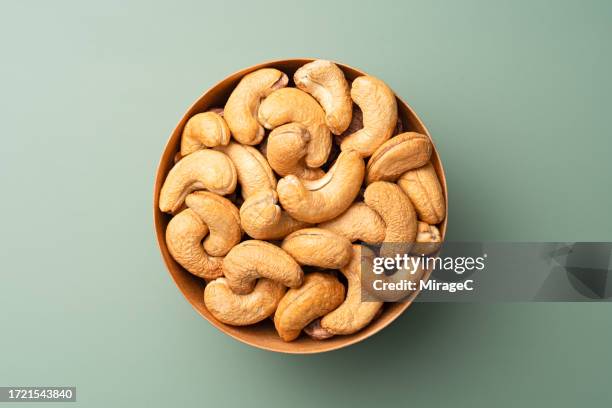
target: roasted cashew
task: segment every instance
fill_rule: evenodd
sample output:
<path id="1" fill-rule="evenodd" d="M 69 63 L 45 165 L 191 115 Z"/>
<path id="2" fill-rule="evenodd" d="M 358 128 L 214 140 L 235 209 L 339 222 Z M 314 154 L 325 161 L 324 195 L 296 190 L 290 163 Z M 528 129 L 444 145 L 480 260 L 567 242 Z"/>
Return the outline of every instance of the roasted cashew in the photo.
<path id="1" fill-rule="evenodd" d="M 224 109 L 224 117 L 234 138 L 242 144 L 253 145 L 260 143 L 265 134 L 264 130 L 257 120 L 257 114 L 261 100 L 266 97 L 275 90 L 285 87 L 288 83 L 288 79 L 287 75 L 277 69 L 269 68 L 263 68 L 244 76 L 229 97 Z"/>
<path id="2" fill-rule="evenodd" d="M 286 176 L 292 174 L 299 178 L 308 180 L 317 179 L 323 176 L 324 172 L 318 168 L 311 168 L 307 166 L 304 161 L 304 157 L 307 153 L 307 148 L 310 141 L 310 135 L 307 130 L 303 125 L 296 123 L 289 123 L 276 128 L 268 135 L 266 146 L 266 156 L 270 165 L 275 172 L 282 176 Z"/>
<path id="3" fill-rule="evenodd" d="M 415 211 L 409 199 L 396 184 L 388 182 L 379 181 L 371 184 L 366 188 L 364 195 L 364 200 L 367 205 L 378 213 L 385 223 L 385 232 L 384 243 L 405 243 L 409 244 L 415 242 L 417 227 L 417 220 Z"/>
<path id="4" fill-rule="evenodd" d="M 276 190 L 276 179 L 269 164 L 260 152 L 255 147 L 240 144 L 235 142 L 231 142 L 226 146 L 215 148 L 226 154 L 232 161 L 236 169 L 238 182 L 240 183 L 242 196 L 246 200 L 255 193 L 262 190 Z"/>
<path id="5" fill-rule="evenodd" d="M 189 272 L 199 277 L 207 279 L 214 279 L 223 275 L 222 266 L 223 258 L 209 256 L 205 251 L 202 245 L 202 239 L 207 235 L 209 230 L 207 226 L 192 209 L 186 209 L 173 217 L 167 225 L 166 234 L 166 241 L 169 252 L 175 260 Z"/>
<path id="6" fill-rule="evenodd" d="M 356 150 L 364 157 L 370 156 L 377 148 L 391 137 L 395 128 L 397 120 L 397 105 L 396 98 L 394 94 L 385 83 L 378 79 L 370 76 L 362 76 L 355 79 L 352 84 L 351 92 L 351 96 L 354 102 L 360 107 L 363 117 L 363 128 L 348 136 L 341 141 L 341 150 Z"/>
<path id="7" fill-rule="evenodd" d="M 350 241 L 344 237 L 331 231 L 319 228 L 306 228 L 294 232 L 287 236 L 282 243 L 281 248 L 294 258 L 301 265 L 307 265 L 330 269 L 338 269 L 346 265 L 350 260 L 352 253 Z"/>
<path id="8" fill-rule="evenodd" d="M 413 132 L 407 132 L 396 136 L 381 145 L 370 158 L 367 165 L 366 178 L 367 183 L 383 180 L 388 181 L 396 181 L 404 172 L 423 166 L 428 162 L 432 152 L 432 146 L 429 138 L 425 135 Z"/>
<path id="9" fill-rule="evenodd" d="M 236 170 L 230 158 L 223 153 L 214 150 L 206 149 L 196 151 L 181 159 L 169 172 L 161 189 L 159 201 L 159 206 L 162 212 L 174 213 L 181 205 L 188 194 L 195 190 L 206 189 L 217 194 L 224 195 L 233 192 L 236 186 L 237 179 Z"/>
<path id="10" fill-rule="evenodd" d="M 305 275 L 304 282 L 300 287 L 288 290 L 284 297 L 281 299 L 274 316 L 274 323 L 279 336 L 285 341 L 291 341 L 296 339 L 304 327 L 317 318 L 330 312 L 340 305 L 344 301 L 345 288 L 333 275 L 315 272 Z"/>
<path id="11" fill-rule="evenodd" d="M 228 145 L 230 138 L 230 131 L 224 119 L 219 114 L 209 111 L 210 112 L 199 113 L 190 118 L 187 122 L 182 133 L 180 153 L 185 156 L 198 150 L 208 147 L 213 147 L 221 145 Z"/>
<path id="12" fill-rule="evenodd" d="M 236 326 L 243 326 L 257 323 L 267 318 L 273 314 L 285 292 L 285 287 L 281 284 L 268 279 L 259 279 L 252 293 L 244 295 L 240 295 L 233 292 L 230 287 L 226 278 L 219 278 L 206 285 L 204 292 L 204 301 L 207 308 L 215 318 L 224 323 Z"/>
<path id="13" fill-rule="evenodd" d="M 281 205 L 293 218 L 311 223 L 317 223 L 329 220 L 339 215 L 349 207 L 359 192 L 363 179 L 365 168 L 363 161 L 358 153 L 354 151 L 347 151 L 341 153 L 336 162 L 323 178 L 311 181 L 301 180 L 292 174 L 278 181 L 277 189 Z"/>
<path id="14" fill-rule="evenodd" d="M 424 166 L 404 173 L 399 179 L 397 183 L 411 200 L 420 219 L 430 224 L 438 224 L 444 220 L 446 211 L 446 205 L 443 191 L 433 166 L 430 162 Z"/>
<path id="15" fill-rule="evenodd" d="M 267 278 L 280 283 L 288 287 L 297 287 L 301 285 L 303 280 L 303 271 L 293 258 L 282 249 L 268 242 L 255 240 L 247 240 L 232 248 L 223 261 L 223 269 L 229 285 L 236 294 L 246 294 L 252 292 L 255 285 L 255 280 L 260 277 Z"/>
<path id="16" fill-rule="evenodd" d="M 332 335 L 346 335 L 354 333 L 360 330 L 371 322 L 382 307 L 383 302 L 361 302 L 361 295 L 362 288 L 361 279 L 362 272 L 361 267 L 361 245 L 352 245 L 352 256 L 349 264 L 340 270 L 347 279 L 348 283 L 348 288 L 346 298 L 342 304 L 336 309 L 323 317 L 320 323 L 321 328 Z"/>
<path id="17" fill-rule="evenodd" d="M 352 242 L 359 240 L 368 243 L 380 243 L 384 241 L 386 227 L 384 222 L 377 212 L 372 209 L 362 202 L 354 202 L 347 210 L 337 217 L 318 225 L 318 227 L 329 230 L 345 237 Z"/>
<path id="18" fill-rule="evenodd" d="M 417 255 L 429 255 L 436 252 L 440 249 L 442 240 L 441 234 L 437 227 L 421 221 L 418 222 L 417 231 L 416 244 L 411 249 L 411 253 Z"/>
<path id="19" fill-rule="evenodd" d="M 239 243 L 242 235 L 242 231 L 240 225 L 240 215 L 238 210 L 232 202 L 225 198 L 212 193 L 202 191 L 198 191 L 188 195 L 185 201 L 188 207 L 192 209 L 208 227 L 209 231 L 209 235 L 204 241 L 204 249 L 210 256 L 223 256 L 227 254 L 232 247 Z"/>
<path id="20" fill-rule="evenodd" d="M 332 62 L 324 60 L 316 60 L 303 66 L 296 71 L 294 75 L 294 82 L 298 88 L 312 95 L 320 104 L 323 108 L 326 114 L 326 121 L 327 125 L 333 134 L 339 135 L 347 129 L 351 120 L 352 110 L 352 102 L 348 83 L 341 69 Z"/>
<path id="21" fill-rule="evenodd" d="M 331 134 L 325 123 L 325 113 L 316 100 L 304 91 L 294 88 L 283 88 L 273 92 L 261 102 L 258 113 L 258 120 L 266 129 L 273 129 L 284 124 L 295 122 L 303 125 L 309 132 L 311 139 L 308 145 L 305 161 L 308 166 L 314 168 L 319 167 L 326 162 L 331 148 Z"/>
<path id="22" fill-rule="evenodd" d="M 284 211 L 283 212 L 277 203 L 278 199 L 277 193 L 273 190 L 259 191 L 248 199 L 240 208 L 241 225 L 245 232 L 252 238 L 262 240 L 273 240 L 282 239 L 289 234 L 295 231 L 308 226 L 309 224 L 294 219 Z"/>

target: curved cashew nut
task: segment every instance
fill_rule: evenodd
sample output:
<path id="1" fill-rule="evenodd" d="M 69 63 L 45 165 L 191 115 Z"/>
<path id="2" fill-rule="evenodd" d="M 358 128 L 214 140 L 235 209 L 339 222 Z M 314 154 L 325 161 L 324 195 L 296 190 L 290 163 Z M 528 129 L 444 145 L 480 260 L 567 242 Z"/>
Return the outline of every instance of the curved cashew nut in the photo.
<path id="1" fill-rule="evenodd" d="M 306 228 L 294 232 L 287 236 L 282 243 L 281 248 L 294 258 L 300 265 L 307 265 L 330 269 L 338 269 L 344 266 L 350 261 L 352 253 L 350 241 L 344 237 L 333 232 L 319 228 Z"/>
<path id="2" fill-rule="evenodd" d="M 228 145 L 230 138 L 230 131 L 224 119 L 217 113 L 210 111 L 209 112 L 199 113 L 190 118 L 187 122 L 182 133 L 180 153 L 183 157 L 198 150 L 208 147 L 213 147 L 221 145 Z"/>
<path id="3" fill-rule="evenodd" d="M 247 240 L 232 248 L 223 261 L 223 268 L 225 276 L 231 289 L 238 294 L 246 294 L 252 292 L 256 279 L 261 277 L 270 279 L 289 287 L 297 287 L 301 285 L 303 280 L 303 271 L 293 258 L 283 250 L 268 242 L 255 240 Z"/>
<path id="4" fill-rule="evenodd" d="M 309 132 L 311 140 L 308 144 L 305 160 L 309 167 L 319 167 L 326 162 L 331 148 L 331 134 L 325 123 L 325 113 L 317 101 L 304 91 L 294 88 L 283 88 L 273 92 L 263 100 L 259 108 L 258 115 L 259 122 L 267 129 L 273 129 L 281 125 L 294 122 L 302 124 Z"/>
<path id="5" fill-rule="evenodd" d="M 370 76 L 362 76 L 355 79 L 352 84 L 351 92 L 351 96 L 353 100 L 361 109 L 363 116 L 363 128 L 348 136 L 341 141 L 341 150 L 358 150 L 363 157 L 370 156 L 379 146 L 391 137 L 396 126 L 397 120 L 397 104 L 395 95 L 385 83 L 378 79 Z"/>
<path id="6" fill-rule="evenodd" d="M 307 167 L 304 161 L 304 157 L 307 153 L 307 147 L 310 140 L 310 135 L 307 130 L 303 125 L 296 123 L 289 123 L 276 128 L 268 135 L 266 146 L 266 156 L 270 165 L 279 175 L 284 176 L 292 174 L 302 179 L 309 180 L 316 179 L 321 177 L 325 174 L 321 169 Z"/>
<path id="7" fill-rule="evenodd" d="M 321 320 L 320 325 L 322 329 L 333 335 L 346 335 L 354 333 L 366 326 L 375 318 L 382 306 L 384 302 L 361 302 L 361 295 L 362 288 L 361 281 L 361 245 L 352 245 L 352 256 L 349 264 L 340 270 L 347 279 L 348 283 L 348 288 L 346 298 L 338 308 L 326 315 Z"/>
<path id="8" fill-rule="evenodd" d="M 323 108 L 326 114 L 326 121 L 327 125 L 333 134 L 338 135 L 342 134 L 348 127 L 351 120 L 352 110 L 352 102 L 348 83 L 341 69 L 332 62 L 324 60 L 316 60 L 303 66 L 296 71 L 294 75 L 294 82 L 298 88 L 312 95 L 320 104 Z"/>
<path id="9" fill-rule="evenodd" d="M 261 100 L 277 89 L 285 87 L 288 83 L 288 79 L 287 75 L 280 71 L 272 68 L 263 68 L 244 76 L 229 97 L 224 109 L 224 117 L 234 138 L 241 143 L 251 145 L 258 144 L 263 139 L 265 134 L 264 130 L 257 120 L 257 114 Z"/>
<path id="10" fill-rule="evenodd" d="M 339 215 L 349 207 L 359 192 L 363 179 L 365 168 L 363 161 L 358 153 L 354 151 L 347 151 L 341 153 L 336 162 L 323 178 L 311 181 L 303 181 L 292 175 L 285 177 L 278 182 L 277 189 L 281 205 L 290 215 L 296 219 L 311 223 L 317 223 L 329 220 Z"/>
<path id="11" fill-rule="evenodd" d="M 223 259 L 219 257 L 212 257 L 207 254 L 204 249 L 201 242 L 204 237 L 208 234 L 208 227 L 192 209 L 186 209 L 173 217 L 168 224 L 166 231 L 166 241 L 169 252 L 175 260 L 189 272 L 199 277 L 206 279 L 214 279 L 223 275 L 222 266 Z"/>
<path id="12" fill-rule="evenodd" d="M 409 199 L 396 184 L 388 182 L 379 181 L 371 184 L 366 188 L 364 195 L 364 200 L 367 205 L 378 213 L 385 223 L 386 228 L 384 242 L 389 243 L 414 243 L 417 231 L 417 220 L 415 211 Z"/>
<path id="13" fill-rule="evenodd" d="M 333 275 L 315 272 L 305 276 L 303 285 L 297 288 L 288 290 L 284 297 L 281 299 L 274 316 L 274 323 L 279 336 L 285 341 L 291 341 L 296 339 L 304 327 L 317 318 L 331 312 L 343 302 L 345 293 L 345 288 Z"/>
<path id="14" fill-rule="evenodd" d="M 423 166 L 428 162 L 432 152 L 432 146 L 428 137 L 419 133 L 411 132 L 407 132 L 396 136 L 381 145 L 374 153 L 368 162 L 366 180 L 368 184 L 375 181 L 385 180 L 388 181 L 396 181 L 404 172 Z"/>
<path id="15" fill-rule="evenodd" d="M 266 279 L 260 279 L 251 293 L 244 295 L 240 295 L 233 292 L 230 287 L 226 278 L 219 278 L 206 285 L 204 292 L 204 301 L 207 308 L 213 315 L 218 320 L 224 323 L 236 326 L 241 326 L 255 324 L 265 319 L 273 314 L 285 292 L 285 288 L 282 284 Z"/>
<path id="16" fill-rule="evenodd" d="M 252 196 L 241 206 L 240 211 L 241 225 L 245 232 L 253 238 L 261 240 L 274 240 L 281 239 L 293 232 L 306 227 L 310 224 L 294 219 L 290 216 L 277 205 L 278 197 L 276 192 L 271 190 L 267 190 L 256 193 Z"/>
<path id="17" fill-rule="evenodd" d="M 436 226 L 430 225 L 424 222 L 419 221 L 418 224 L 417 231 L 416 244 L 411 249 L 411 254 L 422 255 L 429 255 L 436 252 L 440 249 L 442 241 L 441 233 Z"/>
<path id="18" fill-rule="evenodd" d="M 397 183 L 411 200 L 420 219 L 430 224 L 437 224 L 443 221 L 445 216 L 446 208 L 445 200 L 443 191 L 433 166 L 430 162 L 424 166 L 404 173 L 399 179 Z"/>
<path id="19" fill-rule="evenodd" d="M 254 147 L 232 142 L 228 146 L 218 147 L 215 149 L 223 152 L 231 159 L 236 169 L 238 182 L 240 183 L 242 196 L 245 200 L 255 193 L 262 190 L 276 190 L 276 179 L 269 164 L 260 152 Z"/>
<path id="20" fill-rule="evenodd" d="M 202 191 L 198 191 L 188 195 L 185 201 L 188 207 L 192 209 L 208 227 L 209 231 L 209 235 L 204 241 L 204 249 L 209 255 L 216 256 L 223 256 L 227 254 L 232 247 L 239 243 L 242 235 L 242 231 L 240 225 L 240 215 L 238 210 L 234 204 L 226 198 L 210 193 Z"/>
<path id="21" fill-rule="evenodd" d="M 368 243 L 380 243 L 384 241 L 386 227 L 384 222 L 377 212 L 372 209 L 362 202 L 354 202 L 347 210 L 337 217 L 318 225 L 318 227 L 329 230 L 347 238 L 350 242 L 361 241 Z"/>
<path id="22" fill-rule="evenodd" d="M 228 194 L 234 191 L 237 179 L 236 170 L 231 160 L 223 153 L 213 150 L 206 149 L 197 151 L 181 159 L 169 172 L 161 189 L 159 201 L 159 206 L 162 212 L 174 213 L 179 208 L 188 194 L 195 190 L 206 189 L 214 193 L 222 195 Z"/>

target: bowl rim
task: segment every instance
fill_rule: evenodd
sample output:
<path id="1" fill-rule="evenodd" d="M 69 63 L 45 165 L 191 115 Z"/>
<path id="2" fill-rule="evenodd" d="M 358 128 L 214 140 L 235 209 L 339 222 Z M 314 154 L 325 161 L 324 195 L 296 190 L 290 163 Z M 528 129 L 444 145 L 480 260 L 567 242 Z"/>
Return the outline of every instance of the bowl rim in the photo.
<path id="1" fill-rule="evenodd" d="M 341 349 L 363 341 L 378 333 L 389 326 L 411 306 L 420 291 L 416 291 L 411 294 L 409 301 L 404 301 L 392 317 L 378 328 L 369 331 L 363 330 L 352 335 L 343 342 L 312 350 L 299 348 L 295 350 L 280 349 L 240 337 L 226 330 L 225 325 L 215 319 L 211 319 L 205 315 L 192 303 L 171 272 L 172 267 L 169 260 L 164 254 L 165 238 L 165 231 L 162 232 L 161 218 L 163 214 L 159 208 L 159 192 L 167 174 L 162 174 L 162 168 L 164 164 L 164 155 L 171 147 L 173 135 L 178 132 L 188 118 L 189 114 L 206 95 L 212 92 L 230 78 L 241 77 L 258 69 L 288 63 L 307 63 L 322 58 L 304 57 L 295 57 L 269 60 L 237 70 L 226 76 L 209 87 L 185 110 L 178 122 L 174 127 L 166 141 L 156 168 L 153 192 L 153 226 L 155 230 L 159 252 L 167 271 L 175 285 L 187 303 L 203 318 L 219 331 L 237 341 L 259 349 L 278 353 L 303 355 L 308 354 L 317 354 Z M 440 226 L 443 240 L 446 234 L 448 219 L 448 193 L 445 173 L 442 160 L 429 131 L 421 119 L 410 105 L 389 87 L 393 92 L 397 100 L 402 103 L 419 125 L 432 144 L 432 152 L 437 158 L 440 173 L 437 174 L 444 194 L 446 204 L 445 209 L 445 217 Z M 353 70 L 361 75 L 369 75 L 362 70 L 336 60 L 329 60 L 343 69 Z"/>

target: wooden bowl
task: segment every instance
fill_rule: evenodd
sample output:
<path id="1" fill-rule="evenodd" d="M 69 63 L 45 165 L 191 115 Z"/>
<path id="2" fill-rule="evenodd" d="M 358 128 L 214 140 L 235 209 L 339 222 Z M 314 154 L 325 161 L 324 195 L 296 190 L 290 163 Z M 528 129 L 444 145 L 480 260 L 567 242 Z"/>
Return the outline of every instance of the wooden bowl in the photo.
<path id="1" fill-rule="evenodd" d="M 299 67 L 315 59 L 308 58 L 272 61 L 260 64 L 244 69 L 225 78 L 203 94 L 185 113 L 171 135 L 164 150 L 158 167 L 155 181 L 153 206 L 156 235 L 163 259 L 172 278 L 189 303 L 196 309 L 199 314 L 224 333 L 242 342 L 259 348 L 277 352 L 300 354 L 316 353 L 334 350 L 359 342 L 383 329 L 407 309 L 418 293 L 413 293 L 408 301 L 401 303 L 386 303 L 380 316 L 367 327 L 352 335 L 334 337 L 328 340 L 316 341 L 303 334 L 294 342 L 285 342 L 277 335 L 272 321 L 268 319 L 256 325 L 244 327 L 236 327 L 224 324 L 215 319 L 205 306 L 203 298 L 204 281 L 183 269 L 170 255 L 165 240 L 165 230 L 171 216 L 159 211 L 159 193 L 167 174 L 174 163 L 174 157 L 180 147 L 180 140 L 184 125 L 191 116 L 214 107 L 222 107 L 233 89 L 244 75 L 264 67 L 274 67 L 284 72 L 291 78 Z M 397 96 L 398 113 L 403 123 L 404 131 L 415 131 L 430 136 L 425 126 L 409 106 Z M 435 145 L 431 159 L 447 199 L 447 190 L 445 176 Z M 340 63 L 336 63 L 344 72 L 349 81 L 366 74 L 359 70 Z M 441 235 L 445 236 L 447 221 L 447 216 L 440 227 Z"/>

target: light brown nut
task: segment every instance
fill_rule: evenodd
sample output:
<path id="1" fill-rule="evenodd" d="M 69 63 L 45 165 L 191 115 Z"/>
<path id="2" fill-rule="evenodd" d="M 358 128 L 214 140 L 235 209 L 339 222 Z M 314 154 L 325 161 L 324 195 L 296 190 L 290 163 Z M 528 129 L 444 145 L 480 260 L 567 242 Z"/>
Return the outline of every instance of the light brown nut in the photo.
<path id="1" fill-rule="evenodd" d="M 281 248 L 294 258 L 300 265 L 307 265 L 330 269 L 338 269 L 346 265 L 350 260 L 352 253 L 351 244 L 349 240 L 342 236 L 328 230 L 317 228 L 306 228 L 294 232 L 287 236 L 282 243 Z"/>
<path id="2" fill-rule="evenodd" d="M 286 211 L 294 218 L 305 222 L 316 223 L 327 221 L 339 215 L 349 207 L 359 192 L 362 183 L 365 170 L 365 166 L 359 154 L 354 151 L 347 151 L 341 153 L 336 162 L 323 178 L 310 181 L 302 180 L 292 175 L 285 177 L 278 182 L 277 189 L 281 204 Z"/>
<path id="3" fill-rule="evenodd" d="M 187 121 L 182 134 L 180 152 L 183 157 L 197 150 L 209 147 L 213 147 L 221 145 L 228 145 L 230 138 L 230 131 L 224 119 L 219 114 L 212 112 L 197 113 Z"/>
<path id="4" fill-rule="evenodd" d="M 181 205 L 188 194 L 196 190 L 205 189 L 220 195 L 224 195 L 233 192 L 236 186 L 237 178 L 236 170 L 231 160 L 223 153 L 213 150 L 199 150 L 184 157 L 170 170 L 161 189 L 159 201 L 160 211 L 174 213 Z"/>
<path id="5" fill-rule="evenodd" d="M 346 298 L 342 304 L 336 309 L 323 317 L 320 324 L 322 329 L 333 335 L 346 335 L 354 333 L 360 330 L 369 324 L 377 314 L 382 306 L 383 302 L 361 302 L 361 295 L 362 288 L 361 281 L 361 245 L 352 245 L 352 256 L 349 264 L 340 270 L 347 279 L 348 283 L 348 289 Z"/>
<path id="6" fill-rule="evenodd" d="M 397 102 L 394 94 L 385 83 L 378 79 L 370 76 L 362 76 L 355 79 L 352 84 L 351 91 L 351 96 L 354 102 L 360 107 L 363 117 L 363 127 L 359 130 L 343 139 L 341 145 L 341 150 L 356 150 L 364 157 L 368 157 L 382 144 L 391 137 L 395 128 L 397 121 Z"/>
<path id="7" fill-rule="evenodd" d="M 294 82 L 298 88 L 312 95 L 320 104 L 323 108 L 326 114 L 326 121 L 327 125 L 333 134 L 338 135 L 345 131 L 350 124 L 352 112 L 352 102 L 348 83 L 341 69 L 332 62 L 324 60 L 316 60 L 303 66 L 296 71 L 294 75 Z"/>
<path id="8" fill-rule="evenodd" d="M 368 243 L 380 243 L 384 241 L 386 228 L 385 224 L 380 215 L 362 202 L 354 202 L 347 210 L 337 217 L 318 225 L 321 228 L 329 230 L 345 237 L 352 242 L 359 240 Z"/>
<path id="9" fill-rule="evenodd" d="M 226 324 L 237 326 L 243 326 L 257 323 L 271 316 L 275 311 L 286 290 L 282 284 L 266 279 L 259 279 L 252 293 L 244 295 L 240 295 L 233 292 L 228 283 L 226 278 L 219 278 L 207 284 L 204 291 L 204 301 L 207 308 L 213 315 L 218 320 Z"/>
<path id="10" fill-rule="evenodd" d="M 166 231 L 166 241 L 169 252 L 175 260 L 189 272 L 199 277 L 207 279 L 212 279 L 223 276 L 222 265 L 223 258 L 209 256 L 205 251 L 202 245 L 202 240 L 208 233 L 208 228 L 205 224 L 194 211 L 190 209 L 186 209 L 173 217 L 168 224 Z"/>
<path id="11" fill-rule="evenodd" d="M 270 190 L 259 192 L 250 197 L 240 208 L 241 225 L 245 232 L 252 238 L 262 240 L 276 240 L 281 239 L 295 231 L 307 227 L 309 224 L 294 219 L 284 211 L 283 212 L 277 203 L 278 199 L 277 192 Z"/>
<path id="12" fill-rule="evenodd" d="M 263 155 L 255 147 L 240 144 L 232 141 L 229 145 L 215 148 L 226 154 L 232 161 L 236 169 L 238 182 L 240 183 L 242 196 L 245 200 L 255 193 L 262 190 L 276 190 L 276 179 L 270 166 Z"/>
<path id="13" fill-rule="evenodd" d="M 255 285 L 255 280 L 261 277 L 270 279 L 289 287 L 297 287 L 301 285 L 303 280 L 303 271 L 293 258 L 282 249 L 268 242 L 255 240 L 247 240 L 232 248 L 223 261 L 223 269 L 229 285 L 236 294 L 246 294 L 252 292 Z"/>
<path id="14" fill-rule="evenodd" d="M 273 92 L 263 100 L 259 108 L 258 115 L 259 122 L 267 129 L 272 129 L 288 123 L 300 123 L 308 130 L 311 138 L 308 144 L 305 162 L 310 167 L 319 167 L 325 163 L 331 148 L 331 134 L 325 123 L 325 113 L 317 101 L 305 92 L 295 88 L 283 88 Z"/>
<path id="15" fill-rule="evenodd" d="M 224 117 L 234 138 L 242 144 L 253 145 L 260 143 L 265 134 L 264 130 L 257 120 L 257 114 L 261 100 L 267 96 L 275 90 L 285 87 L 288 83 L 288 79 L 287 75 L 277 69 L 269 68 L 263 68 L 246 75 L 242 79 L 230 95 L 224 109 Z"/>
<path id="16" fill-rule="evenodd" d="M 419 220 L 417 230 L 416 244 L 411 249 L 411 254 L 422 255 L 429 255 L 438 251 L 441 247 L 442 239 L 440 232 L 436 226 L 430 225 Z"/>
<path id="17" fill-rule="evenodd" d="M 320 169 L 306 166 L 304 159 L 307 153 L 307 148 L 311 138 L 307 130 L 303 125 L 296 123 L 289 123 L 276 128 L 268 135 L 266 146 L 266 156 L 270 165 L 275 172 L 282 176 L 285 176 L 293 174 L 299 178 L 309 180 L 321 178 L 325 173 Z"/>
<path id="18" fill-rule="evenodd" d="M 380 181 L 370 184 L 366 189 L 364 195 L 364 200 L 367 205 L 379 214 L 385 223 L 385 235 L 384 242 L 391 243 L 414 243 L 416 238 L 417 226 L 417 220 L 415 211 L 409 199 L 397 185 L 389 182 Z"/>
<path id="19" fill-rule="evenodd" d="M 423 166 L 428 162 L 432 152 L 432 146 L 429 138 L 425 135 L 413 132 L 406 132 L 392 138 L 379 147 L 370 158 L 367 165 L 366 176 L 366 181 L 368 184 L 373 182 L 382 180 L 389 181 L 396 181 L 404 172 Z"/>
<path id="20" fill-rule="evenodd" d="M 299 336 L 303 328 L 318 317 L 325 315 L 333 310 L 343 302 L 345 293 L 345 288 L 333 275 L 315 272 L 310 273 L 305 276 L 303 285 L 297 288 L 288 290 L 284 297 L 281 299 L 274 316 L 274 321 L 276 329 L 280 337 L 285 341 L 293 341 Z"/>
<path id="21" fill-rule="evenodd" d="M 208 227 L 209 231 L 209 235 L 204 241 L 204 249 L 209 255 L 216 256 L 223 256 L 227 254 L 232 247 L 239 243 L 242 235 L 242 231 L 240 225 L 240 215 L 238 210 L 234 204 L 226 198 L 210 193 L 202 191 L 198 191 L 188 195 L 185 201 L 188 207 L 192 209 Z"/>
<path id="22" fill-rule="evenodd" d="M 424 166 L 404 173 L 398 180 L 398 184 L 408 196 L 413 204 L 418 215 L 419 219 L 430 224 L 438 224 L 444 220 L 446 211 L 446 205 L 443 191 L 433 166 L 430 162 Z"/>

